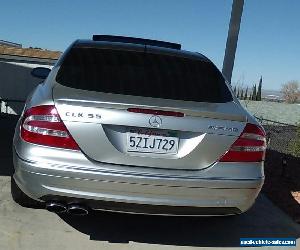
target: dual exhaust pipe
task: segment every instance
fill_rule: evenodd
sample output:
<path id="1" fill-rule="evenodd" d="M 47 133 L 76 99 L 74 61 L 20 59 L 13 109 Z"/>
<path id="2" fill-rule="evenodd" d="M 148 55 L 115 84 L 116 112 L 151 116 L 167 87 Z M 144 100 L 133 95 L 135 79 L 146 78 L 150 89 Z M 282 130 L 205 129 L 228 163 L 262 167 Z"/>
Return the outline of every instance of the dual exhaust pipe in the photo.
<path id="1" fill-rule="evenodd" d="M 72 204 L 66 205 L 62 203 L 54 201 L 52 201 L 46 203 L 46 209 L 51 212 L 58 213 L 67 213 L 73 215 L 81 216 L 88 215 L 89 211 L 89 209 L 83 205 L 79 204 Z"/>

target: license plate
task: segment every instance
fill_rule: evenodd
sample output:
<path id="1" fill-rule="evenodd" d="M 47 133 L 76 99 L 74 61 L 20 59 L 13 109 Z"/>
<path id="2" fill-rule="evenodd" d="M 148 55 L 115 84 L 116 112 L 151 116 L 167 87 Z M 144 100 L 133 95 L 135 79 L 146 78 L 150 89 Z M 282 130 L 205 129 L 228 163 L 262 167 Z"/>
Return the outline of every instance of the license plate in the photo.
<path id="1" fill-rule="evenodd" d="M 130 152 L 150 153 L 163 154 L 176 154 L 178 149 L 178 138 L 176 137 L 171 137 L 155 135 L 148 135 L 133 133 L 128 132 L 127 135 L 127 151 Z"/>

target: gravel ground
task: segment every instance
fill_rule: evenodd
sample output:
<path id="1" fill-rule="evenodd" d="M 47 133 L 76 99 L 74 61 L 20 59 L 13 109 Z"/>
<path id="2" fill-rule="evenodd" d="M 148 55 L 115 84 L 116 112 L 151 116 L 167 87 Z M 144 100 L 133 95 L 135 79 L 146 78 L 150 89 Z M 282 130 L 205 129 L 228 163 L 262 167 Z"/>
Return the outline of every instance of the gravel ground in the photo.
<path id="1" fill-rule="evenodd" d="M 267 136 L 269 140 L 268 149 L 277 151 L 278 152 L 289 155 L 289 145 L 296 135 L 296 127 L 294 126 L 280 126 L 268 125 L 264 125 L 265 131 L 266 129 Z"/>

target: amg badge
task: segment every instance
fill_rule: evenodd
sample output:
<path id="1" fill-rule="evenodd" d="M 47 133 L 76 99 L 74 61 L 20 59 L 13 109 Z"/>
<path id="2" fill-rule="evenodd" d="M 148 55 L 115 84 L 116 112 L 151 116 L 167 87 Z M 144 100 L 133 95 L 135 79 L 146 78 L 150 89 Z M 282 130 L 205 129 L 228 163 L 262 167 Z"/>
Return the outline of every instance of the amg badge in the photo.
<path id="1" fill-rule="evenodd" d="M 227 127 L 223 126 L 217 126 L 211 125 L 207 128 L 209 129 L 216 130 L 220 130 L 232 132 L 238 132 L 238 128 Z"/>

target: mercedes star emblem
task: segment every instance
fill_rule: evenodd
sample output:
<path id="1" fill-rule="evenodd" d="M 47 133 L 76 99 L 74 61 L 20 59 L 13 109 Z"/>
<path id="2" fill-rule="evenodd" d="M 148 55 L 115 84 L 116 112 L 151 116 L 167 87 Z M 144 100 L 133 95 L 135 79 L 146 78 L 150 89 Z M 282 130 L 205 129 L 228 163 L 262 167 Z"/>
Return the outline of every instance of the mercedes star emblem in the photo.
<path id="1" fill-rule="evenodd" d="M 158 116 L 154 115 L 156 116 L 152 116 L 149 120 L 149 124 L 153 127 L 159 128 L 162 124 L 162 119 Z"/>

